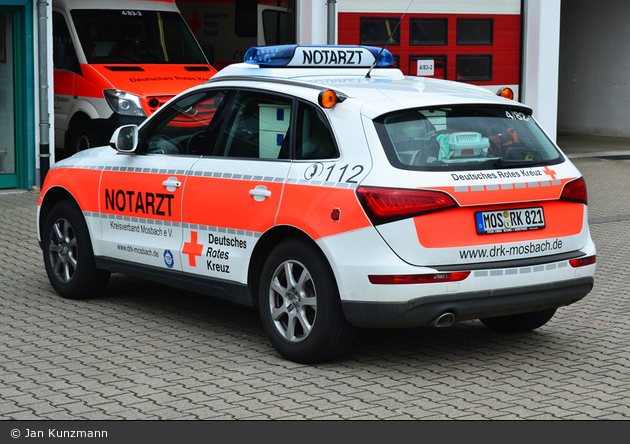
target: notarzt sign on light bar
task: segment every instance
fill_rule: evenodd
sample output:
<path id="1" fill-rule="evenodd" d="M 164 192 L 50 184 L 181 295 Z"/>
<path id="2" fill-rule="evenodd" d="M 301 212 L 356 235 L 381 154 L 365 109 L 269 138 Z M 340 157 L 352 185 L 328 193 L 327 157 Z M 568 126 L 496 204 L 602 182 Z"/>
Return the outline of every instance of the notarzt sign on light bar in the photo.
<path id="1" fill-rule="evenodd" d="M 287 66 L 339 66 L 362 67 L 369 67 L 374 63 L 375 57 L 368 49 L 359 47 L 351 48 L 301 47 L 297 47 L 294 56 Z"/>
<path id="2" fill-rule="evenodd" d="M 257 64 L 262 67 L 359 67 L 370 68 L 378 57 L 377 67 L 390 66 L 393 62 L 393 57 L 389 51 L 374 47 L 358 46 L 338 46 L 332 45 L 328 46 L 294 45 L 279 45 L 281 46 L 252 47 L 245 55 L 243 62 Z"/>

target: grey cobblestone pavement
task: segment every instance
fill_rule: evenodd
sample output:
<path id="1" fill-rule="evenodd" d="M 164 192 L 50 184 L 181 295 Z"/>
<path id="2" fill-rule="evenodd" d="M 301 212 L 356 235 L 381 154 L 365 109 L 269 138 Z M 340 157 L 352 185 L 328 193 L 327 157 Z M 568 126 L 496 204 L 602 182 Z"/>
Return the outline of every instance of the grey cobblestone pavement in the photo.
<path id="1" fill-rule="evenodd" d="M 266 340 L 256 311 L 205 297 L 115 274 L 104 296 L 86 301 L 62 300 L 47 281 L 34 223 L 38 194 L 22 192 L 0 194 L 0 420 L 195 419 L 360 419 L 630 419 L 630 268 L 623 265 L 630 254 L 630 161 L 585 158 L 573 160 L 587 180 L 591 229 L 599 253 L 595 288 L 583 301 L 560 309 L 548 325 L 534 332 L 516 336 L 493 333 L 477 321 L 463 322 L 446 329 L 362 330 L 347 355 L 336 362 L 308 367 L 283 360 Z"/>

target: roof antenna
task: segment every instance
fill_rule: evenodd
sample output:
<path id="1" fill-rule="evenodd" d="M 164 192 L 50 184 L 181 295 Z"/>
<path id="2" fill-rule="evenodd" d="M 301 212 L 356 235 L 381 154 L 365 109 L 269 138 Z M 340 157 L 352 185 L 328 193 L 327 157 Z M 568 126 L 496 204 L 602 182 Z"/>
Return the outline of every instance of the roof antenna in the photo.
<path id="1" fill-rule="evenodd" d="M 365 77 L 366 78 L 371 78 L 370 74 L 374 68 L 383 52 L 398 28 L 407 12 L 414 0 L 411 0 L 403 14 L 400 18 L 399 21 L 394 29 L 390 34 L 387 41 L 386 42 L 368 71 Z"/>

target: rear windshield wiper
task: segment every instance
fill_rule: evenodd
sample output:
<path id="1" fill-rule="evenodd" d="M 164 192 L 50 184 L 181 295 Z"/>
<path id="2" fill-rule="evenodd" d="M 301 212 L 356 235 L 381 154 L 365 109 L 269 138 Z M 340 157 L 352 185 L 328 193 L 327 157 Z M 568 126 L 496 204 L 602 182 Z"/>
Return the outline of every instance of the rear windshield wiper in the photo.
<path id="1" fill-rule="evenodd" d="M 507 168 L 530 167 L 547 165 L 549 161 L 543 161 L 523 160 L 525 159 L 519 160 L 506 160 L 502 158 L 498 158 L 493 165 L 497 168 Z"/>

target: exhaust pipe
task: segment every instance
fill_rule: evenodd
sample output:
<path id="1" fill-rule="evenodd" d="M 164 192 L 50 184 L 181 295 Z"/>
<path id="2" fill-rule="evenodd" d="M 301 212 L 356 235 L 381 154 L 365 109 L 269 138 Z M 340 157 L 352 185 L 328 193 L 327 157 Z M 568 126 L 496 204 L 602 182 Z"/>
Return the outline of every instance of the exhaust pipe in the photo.
<path id="1" fill-rule="evenodd" d="M 434 327 L 448 327 L 452 325 L 455 321 L 455 315 L 451 312 L 445 312 L 439 316 L 432 321 L 430 325 Z"/>

